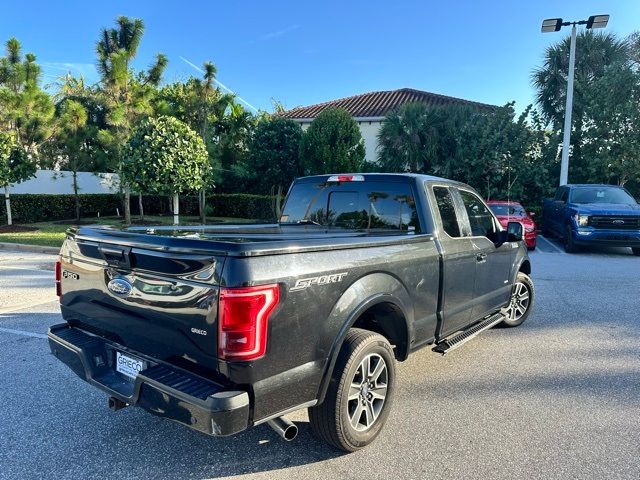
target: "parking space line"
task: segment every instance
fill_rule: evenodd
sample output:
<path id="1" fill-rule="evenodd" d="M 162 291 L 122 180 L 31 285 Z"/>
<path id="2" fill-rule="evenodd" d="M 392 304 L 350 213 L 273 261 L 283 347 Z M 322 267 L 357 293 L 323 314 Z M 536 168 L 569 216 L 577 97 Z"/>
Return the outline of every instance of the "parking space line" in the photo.
<path id="1" fill-rule="evenodd" d="M 539 235 L 538 238 L 543 240 L 554 249 L 559 253 L 564 254 L 565 252 L 552 242 L 541 235 Z"/>
<path id="2" fill-rule="evenodd" d="M 41 306 L 48 304 L 59 301 L 56 298 L 35 304 L 23 304 L 15 305 L 5 309 L 0 309 L 0 315 L 5 314 L 11 313 L 29 308 Z"/>
<path id="3" fill-rule="evenodd" d="M 45 272 L 50 275 L 53 270 L 54 272 L 53 263 L 51 269 L 35 268 L 29 268 L 13 266 L 0 265 L 0 270 L 21 270 L 30 271 Z"/>
<path id="4" fill-rule="evenodd" d="M 6 328 L 0 327 L 0 332 L 8 333 L 13 334 L 19 335 L 36 338 L 45 339 L 47 338 L 47 335 L 31 332 L 25 331 Z"/>

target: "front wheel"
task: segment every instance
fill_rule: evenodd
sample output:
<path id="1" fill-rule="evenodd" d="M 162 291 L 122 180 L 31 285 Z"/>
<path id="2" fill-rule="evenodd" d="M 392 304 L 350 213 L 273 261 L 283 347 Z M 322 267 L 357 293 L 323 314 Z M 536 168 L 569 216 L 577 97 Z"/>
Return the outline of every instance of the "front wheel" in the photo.
<path id="1" fill-rule="evenodd" d="M 504 326 L 513 327 L 521 325 L 528 317 L 531 311 L 534 301 L 535 292 L 533 283 L 528 275 L 520 271 L 516 276 L 516 281 L 513 287 L 510 301 L 508 306 L 504 309 L 505 319 L 503 322 Z"/>
<path id="2" fill-rule="evenodd" d="M 640 256 L 640 247 L 632 247 L 632 249 L 633 255 L 638 256 Z"/>
<path id="3" fill-rule="evenodd" d="M 309 408 L 309 418 L 312 431 L 317 437 L 340 450 L 351 452 L 358 450 L 373 442 L 382 429 L 390 410 L 395 388 L 395 360 L 392 348 L 386 338 L 374 332 L 355 328 L 348 331 L 340 351 L 324 401 L 319 405 Z"/>
<path id="4" fill-rule="evenodd" d="M 567 226 L 565 235 L 564 244 L 565 252 L 568 253 L 575 253 L 578 251 L 578 247 L 575 243 L 574 239 L 573 238 L 572 231 L 570 226 Z"/>

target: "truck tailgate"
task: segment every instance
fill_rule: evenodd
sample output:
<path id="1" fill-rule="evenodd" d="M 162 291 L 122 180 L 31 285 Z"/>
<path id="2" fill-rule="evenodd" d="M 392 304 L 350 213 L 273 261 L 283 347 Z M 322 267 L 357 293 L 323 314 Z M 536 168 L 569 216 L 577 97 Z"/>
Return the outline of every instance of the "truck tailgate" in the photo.
<path id="1" fill-rule="evenodd" d="M 136 352 L 181 366 L 194 368 L 194 364 L 202 368 L 204 373 L 217 370 L 217 311 L 220 277 L 225 257 L 202 253 L 194 254 L 173 252 L 169 250 L 139 247 L 68 237 L 61 251 L 61 307 L 64 318 L 72 325 L 110 340 Z"/>

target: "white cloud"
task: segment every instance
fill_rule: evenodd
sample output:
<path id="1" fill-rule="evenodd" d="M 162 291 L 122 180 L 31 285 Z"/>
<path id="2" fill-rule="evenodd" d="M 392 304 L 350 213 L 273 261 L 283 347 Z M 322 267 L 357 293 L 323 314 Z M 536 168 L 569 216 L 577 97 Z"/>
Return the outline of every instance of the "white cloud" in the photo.
<path id="1" fill-rule="evenodd" d="M 90 63 L 62 62 L 41 62 L 40 64 L 46 76 L 54 76 L 59 77 L 69 73 L 75 76 L 81 76 L 90 81 L 97 79 L 98 73 L 94 64 Z"/>
<path id="2" fill-rule="evenodd" d="M 278 31 L 270 32 L 266 34 L 261 37 L 261 40 L 265 41 L 280 37 L 284 35 L 300 28 L 300 25 L 296 24 L 287 27 Z"/>

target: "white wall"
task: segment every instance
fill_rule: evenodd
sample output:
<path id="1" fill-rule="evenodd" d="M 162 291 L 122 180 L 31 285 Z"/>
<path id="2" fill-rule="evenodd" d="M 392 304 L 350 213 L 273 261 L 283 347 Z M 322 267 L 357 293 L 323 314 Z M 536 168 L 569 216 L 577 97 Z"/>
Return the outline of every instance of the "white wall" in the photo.
<path id="1" fill-rule="evenodd" d="M 381 122 L 377 121 L 359 121 L 358 124 L 364 141 L 366 153 L 365 160 L 368 162 L 377 162 L 377 149 L 378 143 L 377 136 L 381 126 Z"/>
<path id="2" fill-rule="evenodd" d="M 72 172 L 64 171 L 38 170 L 35 177 L 19 184 L 16 184 L 11 187 L 11 192 L 17 194 L 73 194 L 73 183 Z M 78 176 L 79 194 L 86 194 L 116 193 L 118 190 L 118 175 L 106 173 L 95 174 L 88 172 L 78 172 Z"/>

